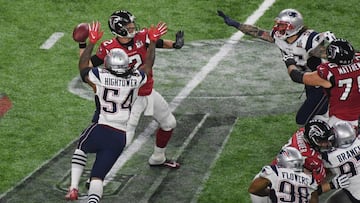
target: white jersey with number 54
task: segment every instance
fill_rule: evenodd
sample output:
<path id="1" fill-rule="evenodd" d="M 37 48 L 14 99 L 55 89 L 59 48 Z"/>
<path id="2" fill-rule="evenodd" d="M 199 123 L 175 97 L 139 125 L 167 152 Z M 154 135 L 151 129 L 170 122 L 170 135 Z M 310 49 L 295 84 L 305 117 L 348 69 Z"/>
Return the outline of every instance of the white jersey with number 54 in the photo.
<path id="1" fill-rule="evenodd" d="M 89 73 L 89 80 L 96 85 L 96 99 L 95 97 L 96 105 L 96 111 L 92 122 L 97 122 L 100 124 L 111 126 L 117 129 L 121 130 L 126 131 L 126 125 L 130 115 L 131 107 L 138 93 L 139 87 L 143 85 L 147 81 L 147 77 L 145 73 L 137 70 L 135 70 L 132 74 L 125 78 L 123 77 L 118 77 L 112 74 L 108 70 L 101 68 L 95 68 L 97 67 L 91 69 Z"/>

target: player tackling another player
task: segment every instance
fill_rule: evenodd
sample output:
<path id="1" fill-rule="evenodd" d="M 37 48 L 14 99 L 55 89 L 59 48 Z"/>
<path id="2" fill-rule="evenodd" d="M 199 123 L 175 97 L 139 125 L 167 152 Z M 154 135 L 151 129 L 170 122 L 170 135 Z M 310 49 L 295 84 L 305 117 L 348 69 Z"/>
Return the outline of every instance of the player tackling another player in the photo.
<path id="1" fill-rule="evenodd" d="M 225 23 L 230 26 L 234 27 L 245 34 L 261 39 L 268 42 L 275 43 L 280 50 L 283 57 L 294 56 L 295 64 L 298 68 L 304 71 L 315 71 L 317 66 L 321 63 L 321 58 L 325 58 L 325 55 L 322 55 L 322 50 L 325 50 L 325 41 L 331 41 L 336 37 L 330 32 L 319 33 L 304 26 L 303 18 L 300 12 L 294 9 L 283 9 L 275 19 L 275 24 L 270 32 L 252 25 L 244 24 L 240 23 L 226 15 L 222 11 L 218 11 L 218 15 L 223 18 Z M 323 89 L 324 88 L 305 85 L 306 98 L 296 115 L 296 123 L 300 126 L 304 126 L 307 122 L 313 118 L 327 118 L 328 101 Z M 288 69 L 288 73 L 291 79 L 295 81 L 290 71 Z"/>

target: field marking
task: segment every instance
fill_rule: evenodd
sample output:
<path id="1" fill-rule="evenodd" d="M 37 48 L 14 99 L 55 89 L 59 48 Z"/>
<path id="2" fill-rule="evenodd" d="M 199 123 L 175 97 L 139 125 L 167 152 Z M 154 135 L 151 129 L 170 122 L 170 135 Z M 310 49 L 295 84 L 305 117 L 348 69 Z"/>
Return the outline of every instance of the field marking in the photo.
<path id="1" fill-rule="evenodd" d="M 235 124 L 236 126 L 237 120 L 238 119 L 236 119 L 233 125 L 229 131 L 229 133 L 224 140 L 222 145 L 220 149 L 217 153 L 213 161 L 210 166 L 209 170 L 204 176 L 202 180 L 202 182 L 203 184 L 199 186 L 193 198 L 190 203 L 195 203 L 197 202 L 200 195 L 204 188 L 204 183 L 209 179 L 211 172 L 210 174 L 212 167 L 213 169 L 215 165 L 217 160 L 218 160 L 221 154 L 221 153 L 225 147 L 226 144 L 229 138 L 232 131 L 233 131 Z"/>
<path id="2" fill-rule="evenodd" d="M 180 104 L 206 77 L 232 49 L 234 44 L 236 44 L 244 35 L 240 30 L 231 36 L 214 56 L 210 59 L 206 65 L 201 68 L 200 72 L 197 73 L 192 79 L 178 94 L 172 101 L 169 105 L 171 110 L 174 111 Z M 113 168 L 109 172 L 105 178 L 104 182 L 104 186 L 116 176 L 116 174 L 129 159 L 136 153 L 149 138 L 152 133 L 154 133 L 158 126 L 158 124 L 154 119 L 144 130 L 123 152 L 115 163 Z M 247 18 L 247 20 L 243 23 L 248 24 L 254 24 L 264 13 L 276 0 L 265 0 L 253 14 Z"/>
<path id="3" fill-rule="evenodd" d="M 48 49 L 52 48 L 52 47 L 58 40 L 64 36 L 64 33 L 62 32 L 56 32 L 52 34 L 40 47 L 40 49 Z"/>
<path id="4" fill-rule="evenodd" d="M 193 138 L 199 130 L 202 127 L 206 120 L 210 115 L 208 112 L 207 114 L 205 114 L 201 121 L 198 123 L 182 145 L 176 152 L 176 155 L 171 159 L 176 161 L 184 151 L 185 149 L 189 144 Z M 166 177 L 170 170 L 172 170 L 174 169 L 171 169 L 167 170 L 162 170 L 161 173 L 156 179 L 150 187 L 146 192 L 140 202 L 141 203 L 147 203 L 151 197 L 163 181 L 165 177 Z"/>

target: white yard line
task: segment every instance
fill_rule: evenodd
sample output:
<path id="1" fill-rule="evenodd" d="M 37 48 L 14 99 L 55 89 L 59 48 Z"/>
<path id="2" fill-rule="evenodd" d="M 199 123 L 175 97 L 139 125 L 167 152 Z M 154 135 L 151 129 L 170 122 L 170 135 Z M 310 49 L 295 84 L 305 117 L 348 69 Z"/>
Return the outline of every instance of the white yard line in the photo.
<path id="1" fill-rule="evenodd" d="M 60 38 L 64 36 L 64 33 L 62 32 L 56 32 L 52 34 L 40 47 L 40 49 L 50 49 Z"/>
<path id="2" fill-rule="evenodd" d="M 160 186 L 164 179 L 167 175 L 171 169 L 167 170 L 163 170 L 150 187 L 143 196 L 142 201 L 141 199 L 140 203 L 145 203 L 149 202 L 149 200 L 156 191 L 159 186 Z M 210 115 L 211 114 L 205 114 L 202 119 L 193 130 L 182 145 L 177 151 L 175 157 L 174 155 L 173 160 L 177 160 L 184 151 L 186 147 L 190 144 L 191 141 L 194 137 L 200 128 L 202 127 L 206 120 Z"/>

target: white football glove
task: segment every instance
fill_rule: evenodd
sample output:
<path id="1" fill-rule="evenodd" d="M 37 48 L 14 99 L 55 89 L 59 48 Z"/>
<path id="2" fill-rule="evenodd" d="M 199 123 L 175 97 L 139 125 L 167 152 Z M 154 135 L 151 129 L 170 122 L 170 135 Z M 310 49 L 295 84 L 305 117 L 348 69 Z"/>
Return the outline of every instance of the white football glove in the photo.
<path id="1" fill-rule="evenodd" d="M 338 174 L 331 180 L 330 185 L 332 189 L 335 189 L 346 188 L 350 185 L 350 181 L 347 175 L 345 174 Z"/>

